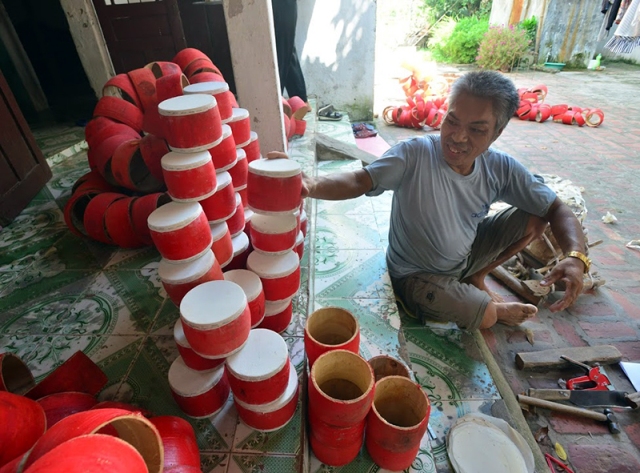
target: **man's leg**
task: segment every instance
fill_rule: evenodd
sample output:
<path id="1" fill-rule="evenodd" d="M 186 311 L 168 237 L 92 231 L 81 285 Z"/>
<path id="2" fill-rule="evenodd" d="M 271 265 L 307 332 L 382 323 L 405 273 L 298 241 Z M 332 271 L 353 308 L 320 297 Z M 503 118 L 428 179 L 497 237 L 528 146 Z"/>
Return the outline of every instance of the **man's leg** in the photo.
<path id="1" fill-rule="evenodd" d="M 288 72 L 286 78 L 286 82 L 284 85 L 288 93 L 289 97 L 297 96 L 301 98 L 304 102 L 308 101 L 305 81 L 299 61 L 295 45 L 291 55 Z"/>

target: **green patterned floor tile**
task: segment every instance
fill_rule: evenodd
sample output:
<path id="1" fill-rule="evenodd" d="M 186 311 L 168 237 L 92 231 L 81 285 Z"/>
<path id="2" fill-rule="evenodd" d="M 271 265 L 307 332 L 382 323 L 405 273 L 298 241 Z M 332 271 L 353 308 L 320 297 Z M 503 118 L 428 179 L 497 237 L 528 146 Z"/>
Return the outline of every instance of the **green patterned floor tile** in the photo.
<path id="1" fill-rule="evenodd" d="M 62 213 L 54 202 L 49 201 L 40 205 L 26 208 L 14 221 L 0 232 L 0 265 L 4 265 L 40 251 L 45 250 L 52 246 L 67 230 Z"/>
<path id="2" fill-rule="evenodd" d="M 349 216 L 362 214 L 367 215 L 372 215 L 372 198 L 365 196 L 361 196 L 357 198 L 343 201 L 317 200 L 317 216 L 332 215 Z"/>
<path id="3" fill-rule="evenodd" d="M 129 336 L 121 337 L 110 337 L 106 335 L 94 336 L 81 336 L 65 334 L 58 334 L 18 336 L 11 334 L 2 334 L 0 338 L 0 344 L 4 351 L 15 353 L 27 364 L 37 381 L 41 380 L 55 368 L 71 357 L 76 351 L 82 351 L 90 357 L 94 362 L 98 363 L 112 354 L 139 341 L 140 337 Z M 109 383 L 118 384 L 120 378 L 109 375 Z"/>
<path id="4" fill-rule="evenodd" d="M 56 125 L 32 129 L 37 144 L 46 158 L 72 146 L 84 140 L 84 127 L 69 125 Z"/>
<path id="5" fill-rule="evenodd" d="M 207 473 L 227 473 L 231 457 L 229 454 L 220 453 L 216 454 L 201 454 L 201 468 L 202 472 Z"/>
<path id="6" fill-rule="evenodd" d="M 499 399 L 500 396 L 487 367 L 471 334 L 457 330 L 433 330 L 426 327 L 421 330 L 405 330 L 404 334 L 406 338 L 407 347 L 413 370 L 418 381 L 428 393 L 433 403 L 449 400 L 472 400 Z"/>
<path id="7" fill-rule="evenodd" d="M 319 213 L 316 218 L 315 239 L 315 244 L 316 252 L 322 252 L 328 249 L 333 249 L 346 250 L 353 249 L 360 250 L 383 249 L 375 218 L 371 213 L 367 214 L 341 215 L 327 215 Z"/>
<path id="8" fill-rule="evenodd" d="M 227 473 L 265 473 L 269 472 L 278 473 L 294 473 L 298 472 L 302 473 L 302 459 L 301 455 L 296 456 L 274 455 L 241 455 L 233 454 Z"/>
<path id="9" fill-rule="evenodd" d="M 300 290 L 293 299 L 292 316 L 291 322 L 284 332 L 282 332 L 283 337 L 294 336 L 304 336 L 304 328 L 308 311 L 309 299 L 308 292 L 304 293 Z"/>
<path id="10" fill-rule="evenodd" d="M 106 263 L 105 268 L 121 270 L 137 270 L 153 263 L 159 263 L 161 256 L 155 247 L 149 246 L 143 248 L 131 249 L 115 248 L 108 262 Z"/>
<path id="11" fill-rule="evenodd" d="M 322 307 L 335 306 L 348 310 L 357 318 L 360 328 L 360 353 L 366 360 L 378 355 L 385 354 L 401 360 L 403 356 L 399 340 L 400 320 L 394 303 L 388 300 L 366 299 L 316 299 L 312 309 L 316 310 Z"/>
<path id="12" fill-rule="evenodd" d="M 49 190 L 47 186 L 44 186 L 36 195 L 31 201 L 28 205 L 27 208 L 37 207 L 53 200 L 54 200 L 53 196 Z"/>
<path id="13" fill-rule="evenodd" d="M 130 357 L 134 355 L 133 351 L 124 353 L 117 353 L 100 363 L 105 372 L 121 373 L 128 365 L 128 372 L 123 373 L 124 381 L 113 398 L 118 401 L 130 403 L 144 408 L 157 415 L 175 415 L 186 419 L 194 428 L 201 452 L 210 453 L 220 453 L 229 452 L 236 420 L 224 414 L 232 409 L 232 403 L 228 401 L 221 413 L 212 418 L 202 419 L 192 419 L 184 415 L 174 400 L 172 396 L 167 377 L 171 362 L 167 358 L 167 354 L 173 341 L 171 337 L 152 337 L 145 340 L 134 360 Z M 131 358 L 132 363 L 126 363 Z"/>
<path id="14" fill-rule="evenodd" d="M 62 234 L 62 236 L 46 253 L 46 259 L 51 260 L 53 264 L 62 264 L 66 270 L 95 270 L 102 269 L 103 265 L 89 248 L 86 244 L 86 239 L 75 235 L 68 231 Z"/>
<path id="15" fill-rule="evenodd" d="M 59 198 L 70 193 L 73 186 L 78 179 L 85 174 L 90 171 L 86 156 L 86 153 L 79 153 L 80 159 L 75 157 L 69 158 L 68 162 L 61 163 L 53 169 L 53 176 L 47 184 L 47 187 L 55 199 Z"/>
<path id="16" fill-rule="evenodd" d="M 378 299 L 389 293 L 385 287 L 388 283 L 385 255 L 382 250 L 322 250 L 317 249 L 315 255 L 315 268 L 313 284 L 315 298 L 327 299 L 334 298 L 371 298 Z"/>

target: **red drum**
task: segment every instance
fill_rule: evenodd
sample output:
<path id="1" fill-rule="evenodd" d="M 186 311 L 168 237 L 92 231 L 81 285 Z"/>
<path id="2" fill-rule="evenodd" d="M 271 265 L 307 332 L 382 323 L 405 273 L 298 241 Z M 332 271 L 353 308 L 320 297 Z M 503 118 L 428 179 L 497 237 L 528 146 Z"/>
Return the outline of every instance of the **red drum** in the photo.
<path id="1" fill-rule="evenodd" d="M 261 158 L 261 154 L 259 144 L 258 136 L 256 132 L 251 131 L 250 135 L 251 137 L 249 143 L 242 147 L 246 154 L 247 160 L 248 163 Z"/>
<path id="2" fill-rule="evenodd" d="M 155 61 L 143 66 L 146 68 L 150 69 L 154 75 L 155 79 L 160 79 L 161 77 L 176 74 L 181 74 L 182 70 L 179 65 L 173 62 L 163 61 Z M 157 87 L 157 80 L 156 85 Z"/>
<path id="3" fill-rule="evenodd" d="M 180 72 L 165 75 L 157 79 L 156 84 L 156 91 L 157 99 L 159 103 L 165 100 L 175 97 L 183 95 L 183 88 L 188 86 L 189 82 L 186 76 Z"/>
<path id="4" fill-rule="evenodd" d="M 250 331 L 251 317 L 246 296 L 241 287 L 232 282 L 223 280 L 206 282 L 194 288 L 186 294 L 181 303 L 180 310 L 184 333 L 191 346 L 197 353 L 206 358 L 217 359 L 226 357 L 238 351 L 245 345 Z"/>
<path id="5" fill-rule="evenodd" d="M 295 250 L 301 260 L 302 260 L 304 253 L 304 239 L 305 239 L 304 235 L 301 230 L 300 232 L 299 230 L 295 245 Z"/>
<path id="6" fill-rule="evenodd" d="M 248 110 L 241 108 L 233 108 L 231 118 L 228 124 L 231 128 L 235 143 L 236 143 L 236 147 L 242 147 L 248 145 L 251 139 L 251 129 L 250 118 Z"/>
<path id="7" fill-rule="evenodd" d="M 222 409 L 228 398 L 230 389 L 223 365 L 207 371 L 194 371 L 186 365 L 182 357 L 178 357 L 172 364 L 169 370 L 168 379 L 173 397 L 184 413 L 193 418 L 204 418 L 216 415 Z"/>
<path id="8" fill-rule="evenodd" d="M 237 159 L 235 144 L 231 130 L 231 128 L 227 125 L 222 125 L 222 139 L 220 143 L 208 150 L 211 155 L 215 167 L 218 173 L 219 172 L 226 170 L 233 166 Z"/>
<path id="9" fill-rule="evenodd" d="M 236 209 L 235 193 L 230 174 L 227 172 L 217 173 L 217 188 L 215 193 L 200 202 L 208 221 L 217 223 L 228 220 L 232 216 Z"/>
<path id="10" fill-rule="evenodd" d="M 204 151 L 218 144 L 222 138 L 222 131 L 220 117 L 216 101 L 212 96 L 201 94 L 179 96 L 165 100 L 158 105 L 158 110 L 162 121 L 163 131 L 170 148 L 175 151 L 184 152 Z"/>
<path id="11" fill-rule="evenodd" d="M 302 209 L 300 216 L 300 229 L 305 237 L 306 237 L 308 225 L 308 220 L 306 212 Z"/>
<path id="12" fill-rule="evenodd" d="M 214 223 L 209 223 L 212 240 L 213 242 L 211 248 L 216 258 L 220 263 L 221 268 L 227 266 L 233 257 L 233 246 L 230 233 L 226 222 Z"/>
<path id="13" fill-rule="evenodd" d="M 297 373 L 291 361 L 290 363 L 288 383 L 284 393 L 277 399 L 271 403 L 258 406 L 254 406 L 243 402 L 237 399 L 234 400 L 239 416 L 243 422 L 253 429 L 265 432 L 269 432 L 277 430 L 285 426 L 294 416 L 298 403 L 298 398 L 299 386 Z"/>
<path id="14" fill-rule="evenodd" d="M 328 351 L 337 350 L 347 350 L 358 355 L 360 338 L 359 325 L 357 319 L 351 312 L 339 307 L 324 307 L 313 312 L 307 318 L 304 333 L 304 343 L 310 368 L 312 367 L 317 358 Z"/>
<path id="15" fill-rule="evenodd" d="M 302 184 L 301 169 L 298 163 L 289 159 L 261 159 L 249 162 L 248 177 L 248 204 L 255 211 L 263 213 L 291 213 L 300 207 Z"/>
<path id="16" fill-rule="evenodd" d="M 136 248 L 144 245 L 134 230 L 131 212 L 134 198 L 128 197 L 124 199 L 120 199 L 112 203 L 107 209 L 104 216 L 104 222 L 107 234 L 113 241 L 117 245 L 123 248 Z"/>
<path id="17" fill-rule="evenodd" d="M 250 234 L 250 238 L 254 249 L 262 253 L 279 254 L 287 252 L 294 248 L 297 234 L 296 229 L 296 220 L 293 214 L 271 215 L 266 215 L 257 213 L 253 216 Z"/>
<path id="18" fill-rule="evenodd" d="M 97 195 L 90 199 L 86 205 L 83 219 L 84 229 L 87 235 L 96 240 L 108 244 L 115 244 L 106 230 L 105 221 L 105 215 L 108 208 L 116 201 L 126 198 L 124 194 L 105 192 Z"/>
<path id="19" fill-rule="evenodd" d="M 233 96 L 229 89 L 228 82 L 201 82 L 192 84 L 184 88 L 184 94 L 205 94 L 214 96 L 218 103 L 221 119 L 225 123 L 232 118 L 233 114 L 231 97 Z"/>
<path id="20" fill-rule="evenodd" d="M 206 82 L 225 82 L 224 77 L 216 72 L 211 72 L 202 70 L 195 73 L 190 76 L 189 80 L 191 84 Z"/>
<path id="21" fill-rule="evenodd" d="M 246 263 L 249 253 L 249 238 L 244 232 L 240 232 L 239 234 L 232 238 L 233 252 L 233 257 L 229 264 L 224 268 L 227 272 L 233 270 L 246 269 Z"/>
<path id="22" fill-rule="evenodd" d="M 129 126 L 115 121 L 109 118 L 103 117 L 98 117 L 90 120 L 85 128 L 85 138 L 90 149 L 94 149 L 108 137 L 116 135 L 125 135 L 132 139 L 140 139 L 140 134 L 135 130 Z"/>
<path id="23" fill-rule="evenodd" d="M 234 188 L 243 186 L 247 184 L 248 172 L 248 162 L 246 158 L 246 153 L 242 149 L 238 148 L 236 151 L 237 155 L 237 159 L 234 165 L 230 167 L 228 171 L 232 177 L 232 181 Z"/>
<path id="24" fill-rule="evenodd" d="M 259 275 L 262 281 L 266 299 L 270 301 L 279 301 L 293 297 L 300 287 L 300 272 L 299 259 L 296 253 L 292 251 L 282 254 L 266 254 L 254 251 L 248 255 L 247 264 L 247 268 Z"/>
<path id="25" fill-rule="evenodd" d="M 200 454 L 194 430 L 190 423 L 184 419 L 176 416 L 163 415 L 150 418 L 149 420 L 156 428 L 160 435 L 164 449 L 163 473 L 173 467 L 187 467 L 196 468 L 200 472 Z"/>
<path id="26" fill-rule="evenodd" d="M 138 132 L 142 130 L 144 117 L 142 110 L 135 105 L 119 97 L 108 96 L 104 96 L 98 100 L 93 113 L 93 117 L 106 117 L 126 125 Z"/>
<path id="27" fill-rule="evenodd" d="M 103 87 L 102 92 L 102 96 L 111 96 L 121 98 L 135 105 L 142 110 L 142 105 L 132 82 L 127 74 L 118 74 L 107 81 Z"/>
<path id="28" fill-rule="evenodd" d="M 245 225 L 245 219 L 244 208 L 239 194 L 234 192 L 234 195 L 236 203 L 236 209 L 230 218 L 226 221 L 232 238 L 243 232 Z"/>
<path id="29" fill-rule="evenodd" d="M 198 202 L 181 203 L 177 202 L 170 202 L 157 209 L 150 214 L 147 220 L 152 240 L 162 256 L 170 262 L 185 262 L 197 259 L 211 248 L 211 234 L 207 218 Z"/>
<path id="30" fill-rule="evenodd" d="M 174 337 L 179 353 L 187 367 L 197 371 L 206 371 L 217 367 L 223 364 L 225 360 L 224 358 L 216 359 L 208 359 L 200 356 L 194 351 L 185 336 L 181 319 L 178 319 L 174 326 Z"/>
<path id="31" fill-rule="evenodd" d="M 164 139 L 151 134 L 148 134 L 143 137 L 140 142 L 140 150 L 143 160 L 150 172 L 154 177 L 162 182 L 164 178 L 161 165 L 161 158 L 171 151 Z"/>
<path id="32" fill-rule="evenodd" d="M 147 222 L 149 215 L 155 210 L 161 206 L 171 201 L 171 199 L 166 193 L 153 193 L 135 199 L 132 205 L 131 212 L 134 231 L 140 240 L 147 245 L 153 245 L 153 244 Z"/>
<path id="33" fill-rule="evenodd" d="M 311 431 L 310 440 L 310 445 L 311 449 L 318 460 L 327 465 L 337 467 L 346 465 L 352 462 L 358 455 L 362 446 L 362 437 L 357 438 L 354 443 L 338 447 L 333 447 L 317 439 L 312 429 Z"/>
<path id="34" fill-rule="evenodd" d="M 265 316 L 265 297 L 260 278 L 254 273 L 245 269 L 229 270 L 224 273 L 224 279 L 228 281 L 234 282 L 242 288 L 246 295 L 251 315 L 251 327 L 253 328 L 258 326 Z"/>
<path id="35" fill-rule="evenodd" d="M 287 344 L 281 336 L 274 332 L 262 329 L 254 329 L 250 331 L 248 340 L 245 346 L 236 353 L 228 357 L 226 361 L 226 369 L 229 381 L 234 398 L 246 404 L 258 405 L 271 403 L 283 395 L 288 384 L 290 367 Z"/>
<path id="36" fill-rule="evenodd" d="M 243 206 L 246 208 L 248 207 L 248 196 L 247 185 L 233 189 L 240 195 Z"/>
<path id="37" fill-rule="evenodd" d="M 22 394 L 35 386 L 35 380 L 28 366 L 17 356 L 10 352 L 0 353 L 0 391 L 8 391 L 15 394 Z"/>
<path id="38" fill-rule="evenodd" d="M 200 58 L 209 59 L 207 55 L 201 51 L 195 48 L 185 48 L 181 50 L 173 57 L 172 62 L 177 64 L 182 70 L 186 69 L 191 63 Z"/>
<path id="39" fill-rule="evenodd" d="M 287 300 L 274 302 L 268 301 L 265 302 L 265 316 L 259 327 L 281 333 L 288 327 L 291 322 L 293 313 L 292 309 L 293 305 L 292 299 L 285 299 Z"/>
<path id="40" fill-rule="evenodd" d="M 308 422 L 311 432 L 316 439 L 324 444 L 331 447 L 338 448 L 347 447 L 358 441 L 361 446 L 365 433 L 366 419 L 350 425 L 342 427 L 331 425 L 319 419 L 318 414 L 313 409 L 309 409 L 308 416 Z"/>
<path id="41" fill-rule="evenodd" d="M 175 201 L 183 202 L 190 201 L 198 201 L 206 199 L 215 193 L 217 185 L 216 172 L 210 154 L 206 151 L 187 153 L 171 152 L 165 155 L 161 161 L 164 179 L 168 192 Z"/>
<path id="42" fill-rule="evenodd" d="M 161 259 L 158 269 L 158 274 L 163 285 L 169 297 L 175 305 L 179 307 L 184 296 L 193 288 L 205 282 L 224 279 L 220 266 L 214 255 L 213 251 L 207 251 L 200 257 L 192 261 L 184 263 L 169 263 L 165 259 Z"/>

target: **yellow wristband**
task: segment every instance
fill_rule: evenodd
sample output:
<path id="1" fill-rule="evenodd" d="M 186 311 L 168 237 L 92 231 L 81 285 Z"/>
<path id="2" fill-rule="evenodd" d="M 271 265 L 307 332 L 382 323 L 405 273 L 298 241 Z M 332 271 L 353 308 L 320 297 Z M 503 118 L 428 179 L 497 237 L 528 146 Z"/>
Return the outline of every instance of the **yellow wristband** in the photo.
<path id="1" fill-rule="evenodd" d="M 590 269 L 591 264 L 591 260 L 584 254 L 580 252 L 576 251 L 571 251 L 567 253 L 566 252 L 566 256 L 576 258 L 580 260 L 584 263 L 585 269 L 584 268 L 584 273 L 588 273 Z"/>

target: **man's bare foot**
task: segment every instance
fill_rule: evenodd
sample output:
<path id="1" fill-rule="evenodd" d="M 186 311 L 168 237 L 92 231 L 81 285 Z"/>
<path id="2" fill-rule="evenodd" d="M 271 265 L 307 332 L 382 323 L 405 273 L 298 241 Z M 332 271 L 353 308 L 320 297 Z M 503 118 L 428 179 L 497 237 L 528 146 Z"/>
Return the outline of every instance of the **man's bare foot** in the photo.
<path id="1" fill-rule="evenodd" d="M 464 281 L 472 285 L 485 292 L 490 296 L 492 301 L 496 303 L 503 303 L 504 299 L 498 294 L 490 290 L 486 284 L 485 279 L 486 275 L 481 275 L 477 273 L 469 277 Z"/>
<path id="2" fill-rule="evenodd" d="M 499 303 L 495 304 L 497 318 L 497 322 L 500 323 L 511 326 L 516 326 L 535 316 L 538 310 L 536 307 L 530 304 L 525 304 L 514 302 L 508 303 Z"/>

